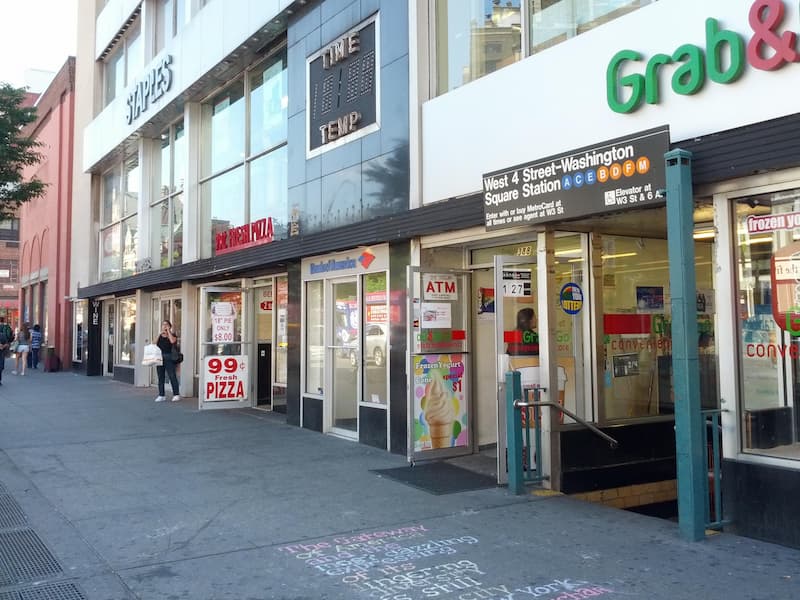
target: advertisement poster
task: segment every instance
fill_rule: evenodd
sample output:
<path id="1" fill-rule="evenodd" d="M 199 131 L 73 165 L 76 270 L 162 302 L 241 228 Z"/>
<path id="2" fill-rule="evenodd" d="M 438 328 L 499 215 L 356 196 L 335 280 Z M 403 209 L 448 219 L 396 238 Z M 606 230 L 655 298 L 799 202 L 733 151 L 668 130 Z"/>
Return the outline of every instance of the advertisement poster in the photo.
<path id="1" fill-rule="evenodd" d="M 650 312 L 663 312 L 664 308 L 664 288 L 660 286 L 636 286 L 636 297 L 637 307 L 639 311 Z"/>
<path id="2" fill-rule="evenodd" d="M 249 374 L 247 356 L 243 355 L 234 355 L 232 356 L 208 356 L 203 359 L 204 402 L 235 401 L 242 401 L 246 399 L 249 382 Z"/>
<path id="3" fill-rule="evenodd" d="M 464 381 L 468 375 L 465 371 L 464 354 L 430 354 L 413 357 L 414 382 L 413 386 L 414 394 L 413 402 L 414 420 L 413 443 L 415 452 L 437 449 L 463 447 L 469 444 L 467 401 L 464 389 Z"/>
<path id="4" fill-rule="evenodd" d="M 478 292 L 477 313 L 479 319 L 493 319 L 495 312 L 495 292 L 494 288 L 484 287 L 480 287 Z"/>
<path id="5" fill-rule="evenodd" d="M 422 319 L 421 329 L 450 329 L 452 324 L 452 316 L 451 305 L 447 303 L 422 303 L 421 307 Z"/>
<path id="6" fill-rule="evenodd" d="M 503 297 L 507 298 L 512 297 L 532 297 L 532 271 L 529 269 L 504 269 L 502 275 Z"/>
<path id="7" fill-rule="evenodd" d="M 258 309 L 259 314 L 265 314 L 271 312 L 273 309 L 273 302 L 272 287 L 270 286 L 256 289 Z"/>
<path id="8" fill-rule="evenodd" d="M 236 314 L 234 304 L 230 302 L 212 302 L 211 307 L 211 324 L 212 328 L 211 343 L 226 343 L 234 341 L 235 323 Z"/>

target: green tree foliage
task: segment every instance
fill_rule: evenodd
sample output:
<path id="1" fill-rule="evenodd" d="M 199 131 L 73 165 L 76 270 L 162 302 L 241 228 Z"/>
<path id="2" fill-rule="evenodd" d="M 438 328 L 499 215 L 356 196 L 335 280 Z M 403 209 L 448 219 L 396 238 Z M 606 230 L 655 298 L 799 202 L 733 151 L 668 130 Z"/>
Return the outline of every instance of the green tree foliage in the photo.
<path id="1" fill-rule="evenodd" d="M 22 106 L 25 95 L 24 89 L 15 88 L 6 83 L 0 83 L 0 221 L 15 217 L 17 208 L 23 203 L 43 195 L 46 184 L 34 177 L 26 181 L 22 178 L 25 167 L 40 163 L 43 157 L 38 150 L 41 144 L 37 140 L 23 135 L 22 128 L 36 120 L 36 108 Z"/>

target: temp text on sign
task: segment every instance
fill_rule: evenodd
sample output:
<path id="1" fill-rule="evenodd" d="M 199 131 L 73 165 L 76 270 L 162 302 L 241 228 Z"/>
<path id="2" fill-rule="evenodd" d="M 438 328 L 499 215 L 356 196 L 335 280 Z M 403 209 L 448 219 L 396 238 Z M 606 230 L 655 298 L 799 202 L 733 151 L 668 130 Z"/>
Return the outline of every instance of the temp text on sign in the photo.
<path id="1" fill-rule="evenodd" d="M 486 228 L 490 230 L 562 220 L 656 204 L 665 202 L 657 192 L 665 186 L 664 154 L 669 150 L 669 129 L 665 126 L 577 150 L 483 175 L 483 193 Z"/>

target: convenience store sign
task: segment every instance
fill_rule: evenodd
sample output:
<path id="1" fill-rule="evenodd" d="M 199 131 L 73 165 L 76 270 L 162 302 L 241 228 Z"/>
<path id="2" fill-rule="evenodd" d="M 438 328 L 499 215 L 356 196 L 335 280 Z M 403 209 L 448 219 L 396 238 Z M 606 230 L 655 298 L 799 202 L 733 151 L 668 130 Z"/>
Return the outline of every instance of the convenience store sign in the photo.
<path id="1" fill-rule="evenodd" d="M 661 97 L 661 72 L 666 65 L 675 65 L 670 82 L 671 91 L 680 95 L 694 95 L 701 91 L 709 78 L 714 83 L 726 85 L 736 82 L 743 76 L 746 64 L 761 71 L 776 71 L 791 63 L 800 62 L 800 54 L 797 49 L 797 33 L 786 27 L 785 18 L 786 7 L 783 0 L 755 0 L 750 8 L 748 20 L 752 30 L 747 39 L 744 35 L 724 28 L 718 19 L 708 18 L 705 24 L 705 48 L 692 44 L 682 44 L 670 54 L 656 53 L 644 63 L 645 56 L 635 50 L 624 49 L 616 53 L 607 66 L 606 75 L 607 104 L 613 111 L 624 114 L 633 113 L 644 104 L 659 104 Z M 639 72 L 628 72 L 637 66 Z"/>

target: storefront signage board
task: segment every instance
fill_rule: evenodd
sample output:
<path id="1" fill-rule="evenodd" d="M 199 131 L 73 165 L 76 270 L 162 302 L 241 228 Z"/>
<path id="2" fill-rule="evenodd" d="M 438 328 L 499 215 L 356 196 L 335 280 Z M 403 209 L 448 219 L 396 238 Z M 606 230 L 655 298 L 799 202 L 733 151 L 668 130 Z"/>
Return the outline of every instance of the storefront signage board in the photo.
<path id="1" fill-rule="evenodd" d="M 303 280 L 325 279 L 331 277 L 349 276 L 386 271 L 389 267 L 389 256 L 388 245 L 383 244 L 378 246 L 365 248 L 358 248 L 343 252 L 322 256 L 309 257 L 302 260 L 301 267 Z"/>
<path id="2" fill-rule="evenodd" d="M 425 354 L 413 356 L 413 411 L 414 419 L 413 444 L 415 453 L 450 448 L 465 447 L 469 446 L 469 424 L 467 398 L 464 387 L 469 375 L 466 368 L 465 356 L 461 354 Z"/>
<path id="3" fill-rule="evenodd" d="M 231 356 L 208 356 L 203 359 L 203 378 L 204 386 L 203 391 L 204 397 L 202 402 L 240 402 L 246 400 L 249 383 L 248 357 L 244 355 L 233 355 Z"/>
<path id="4" fill-rule="evenodd" d="M 314 156 L 329 148 L 356 138 L 358 133 L 367 133 L 376 129 L 379 121 L 378 96 L 379 83 L 378 36 L 378 22 L 377 15 L 368 19 L 327 44 L 307 60 L 307 86 L 308 156 Z"/>
<path id="5" fill-rule="evenodd" d="M 229 228 L 215 235 L 215 255 L 221 255 L 230 252 L 264 244 L 273 242 L 274 236 L 274 229 L 272 217 L 268 217 L 243 225 Z"/>
<path id="6" fill-rule="evenodd" d="M 169 91 L 172 85 L 173 75 L 170 66 L 173 61 L 172 55 L 166 55 L 135 84 L 127 99 L 126 124 L 130 125 L 142 114 L 148 110 L 149 105 L 158 100 Z"/>
<path id="7" fill-rule="evenodd" d="M 658 192 L 665 187 L 664 154 L 669 150 L 669 130 L 667 126 L 653 129 L 493 172 L 483 175 L 483 192 L 486 229 L 493 230 L 544 223 L 661 204 L 665 201 Z"/>

